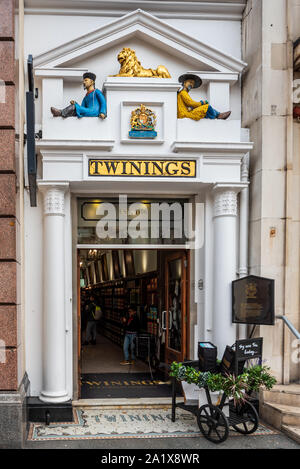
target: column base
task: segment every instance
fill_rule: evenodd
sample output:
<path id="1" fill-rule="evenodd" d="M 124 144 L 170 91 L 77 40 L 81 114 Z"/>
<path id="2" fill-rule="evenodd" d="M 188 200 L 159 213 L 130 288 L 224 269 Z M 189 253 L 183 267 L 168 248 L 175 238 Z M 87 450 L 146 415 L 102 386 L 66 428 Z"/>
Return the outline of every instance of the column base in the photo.
<path id="1" fill-rule="evenodd" d="M 67 402 L 59 403 L 49 403 L 43 402 L 37 397 L 27 397 L 28 421 L 31 422 L 42 422 L 47 424 L 55 422 L 73 422 L 73 414 L 72 401 L 68 400 Z"/>
<path id="2" fill-rule="evenodd" d="M 40 401 L 47 403 L 62 403 L 66 402 L 70 400 L 70 398 L 67 393 L 68 392 L 53 393 L 49 393 L 45 391 L 42 391 L 41 395 L 39 397 Z"/>

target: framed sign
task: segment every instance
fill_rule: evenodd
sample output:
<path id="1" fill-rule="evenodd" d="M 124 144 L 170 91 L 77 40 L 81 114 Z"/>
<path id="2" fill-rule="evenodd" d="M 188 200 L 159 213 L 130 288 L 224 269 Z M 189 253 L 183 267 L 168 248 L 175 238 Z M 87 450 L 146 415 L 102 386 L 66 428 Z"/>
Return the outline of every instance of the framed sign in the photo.
<path id="1" fill-rule="evenodd" d="M 124 160 L 115 159 L 113 160 L 106 159 L 88 159 L 88 175 L 93 177 L 97 176 L 122 177 L 161 177 L 184 178 L 196 178 L 197 169 L 196 164 L 196 160 L 131 160 L 128 159 Z"/>
<path id="2" fill-rule="evenodd" d="M 235 323 L 259 325 L 274 325 L 275 321 L 274 300 L 274 281 L 275 280 L 251 275 L 232 282 L 232 322 Z"/>

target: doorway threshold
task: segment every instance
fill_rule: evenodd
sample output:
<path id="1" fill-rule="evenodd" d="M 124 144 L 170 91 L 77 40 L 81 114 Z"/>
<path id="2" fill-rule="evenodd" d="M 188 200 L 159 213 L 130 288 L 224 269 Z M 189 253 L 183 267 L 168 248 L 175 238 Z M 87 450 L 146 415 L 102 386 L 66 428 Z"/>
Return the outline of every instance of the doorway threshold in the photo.
<path id="1" fill-rule="evenodd" d="M 84 399 L 74 400 L 72 403 L 73 407 L 82 407 L 87 408 L 98 407 L 102 407 L 125 408 L 149 407 L 162 406 L 162 405 L 171 406 L 172 402 L 172 397 L 162 397 L 160 398 L 114 398 L 92 399 Z M 181 403 L 185 402 L 183 397 L 177 397 L 176 402 Z"/>

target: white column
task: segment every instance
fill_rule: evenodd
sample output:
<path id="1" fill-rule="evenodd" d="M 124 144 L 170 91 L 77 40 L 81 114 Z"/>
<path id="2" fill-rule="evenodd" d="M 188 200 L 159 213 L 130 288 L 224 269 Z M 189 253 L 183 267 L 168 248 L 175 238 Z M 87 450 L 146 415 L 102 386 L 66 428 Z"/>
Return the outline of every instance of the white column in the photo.
<path id="1" fill-rule="evenodd" d="M 65 221 L 64 203 L 65 191 L 69 185 L 63 183 L 53 186 L 44 186 L 42 189 L 44 193 L 44 303 L 43 330 L 43 390 L 40 397 L 41 400 L 47 402 L 64 402 L 69 399 L 66 388 L 66 343 L 65 310 Z"/>
<path id="2" fill-rule="evenodd" d="M 224 188 L 217 186 L 214 190 L 214 257 L 213 268 L 214 272 L 213 297 L 213 342 L 218 348 L 218 357 L 222 358 L 226 345 L 232 345 L 236 339 L 236 328 L 232 321 L 231 296 L 231 282 L 236 279 L 237 255 L 236 227 L 237 209 L 237 195 L 235 189 Z"/>

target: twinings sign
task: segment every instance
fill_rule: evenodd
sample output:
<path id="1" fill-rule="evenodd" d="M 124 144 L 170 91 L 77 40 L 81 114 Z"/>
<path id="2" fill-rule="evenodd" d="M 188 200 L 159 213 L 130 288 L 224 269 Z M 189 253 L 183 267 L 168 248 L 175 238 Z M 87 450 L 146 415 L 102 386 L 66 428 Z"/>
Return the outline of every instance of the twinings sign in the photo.
<path id="1" fill-rule="evenodd" d="M 89 159 L 89 176 L 99 176 L 144 177 L 181 177 L 196 178 L 196 160 L 185 160 L 181 161 L 177 160 L 123 160 Z"/>

